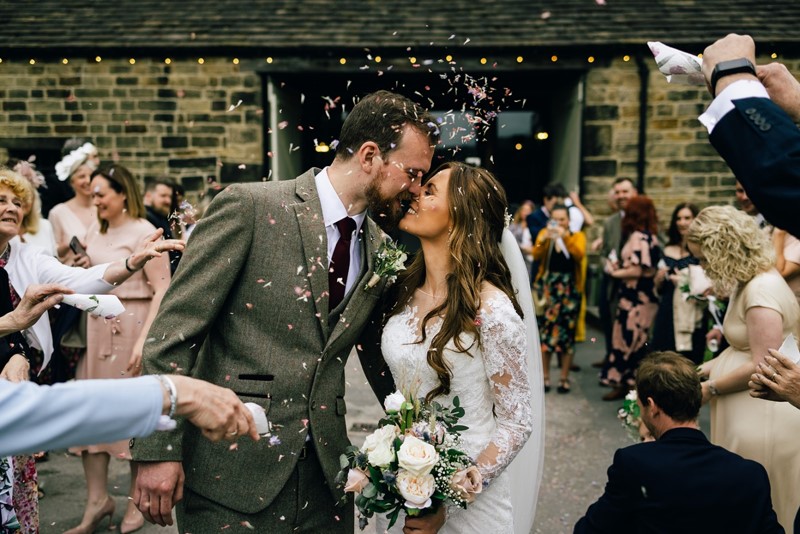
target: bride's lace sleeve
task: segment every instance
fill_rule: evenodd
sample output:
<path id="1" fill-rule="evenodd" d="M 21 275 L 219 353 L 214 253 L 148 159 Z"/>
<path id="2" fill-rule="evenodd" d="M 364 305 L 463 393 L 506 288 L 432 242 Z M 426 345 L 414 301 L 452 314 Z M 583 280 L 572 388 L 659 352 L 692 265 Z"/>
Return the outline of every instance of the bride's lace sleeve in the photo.
<path id="1" fill-rule="evenodd" d="M 525 444 L 531 432 L 532 426 L 531 393 L 527 365 L 527 344 L 524 324 L 505 293 L 493 290 L 485 299 L 480 314 L 481 351 L 487 376 L 492 386 L 496 425 L 495 434 L 476 460 L 485 482 L 489 482 L 503 471 Z"/>

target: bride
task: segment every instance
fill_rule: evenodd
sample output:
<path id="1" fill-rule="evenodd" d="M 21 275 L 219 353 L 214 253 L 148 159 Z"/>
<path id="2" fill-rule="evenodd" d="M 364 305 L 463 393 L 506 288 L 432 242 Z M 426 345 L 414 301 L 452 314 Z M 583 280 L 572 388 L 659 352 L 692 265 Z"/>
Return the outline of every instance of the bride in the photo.
<path id="1" fill-rule="evenodd" d="M 534 403 L 531 392 L 542 392 L 541 359 L 531 357 L 539 345 L 524 263 L 512 235 L 504 230 L 506 199 L 502 186 L 488 171 L 459 163 L 447 163 L 435 171 L 399 225 L 401 229 L 420 238 L 421 250 L 396 284 L 381 336 L 382 352 L 398 388 L 449 406 L 456 395 L 467 414 L 459 422 L 470 428 L 462 433 L 463 446 L 477 464 L 484 481 L 484 489 L 466 510 L 454 507 L 436 514 L 406 519 L 406 529 L 434 529 L 444 522 L 439 533 L 530 533 L 541 473 L 543 410 L 541 395 Z M 511 471 L 507 468 L 524 447 L 535 425 L 534 437 Z M 386 531 L 387 520 L 378 518 L 378 532 Z M 513 284 L 509 264 L 518 273 Z M 402 532 L 400 521 L 390 532 Z M 512 470 L 521 476 L 514 482 Z"/>

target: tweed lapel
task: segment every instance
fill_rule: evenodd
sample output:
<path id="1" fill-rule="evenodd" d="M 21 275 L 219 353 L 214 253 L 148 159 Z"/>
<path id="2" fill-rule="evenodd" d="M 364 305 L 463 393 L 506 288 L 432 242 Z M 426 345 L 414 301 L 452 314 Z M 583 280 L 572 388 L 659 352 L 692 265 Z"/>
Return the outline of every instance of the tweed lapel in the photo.
<path id="1" fill-rule="evenodd" d="M 328 340 L 328 353 L 335 353 L 334 346 L 340 339 L 343 333 L 349 330 L 350 325 L 365 316 L 369 316 L 382 291 L 384 281 L 379 282 L 376 286 L 367 289 L 366 286 L 372 275 L 374 266 L 374 256 L 382 241 L 382 234 L 380 230 L 370 217 L 366 217 L 365 222 L 362 226 L 362 256 L 366 262 L 366 269 L 361 269 L 361 274 L 349 297 L 348 301 Z"/>
<path id="2" fill-rule="evenodd" d="M 301 201 L 291 206 L 294 210 L 298 224 L 307 277 L 315 308 L 318 326 L 326 343 L 328 339 L 327 314 L 327 294 L 328 290 L 327 263 L 327 239 L 321 205 L 314 178 L 320 169 L 311 169 L 296 179 L 296 195 Z"/>

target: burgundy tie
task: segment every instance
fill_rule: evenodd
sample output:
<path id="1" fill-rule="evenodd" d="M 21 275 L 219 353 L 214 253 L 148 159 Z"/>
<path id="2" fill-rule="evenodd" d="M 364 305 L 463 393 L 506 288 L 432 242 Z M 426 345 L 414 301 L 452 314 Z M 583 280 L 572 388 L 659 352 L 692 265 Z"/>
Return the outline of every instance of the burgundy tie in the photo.
<path id="1" fill-rule="evenodd" d="M 352 218 L 346 217 L 335 223 L 339 231 L 340 235 L 334 249 L 329 268 L 329 311 L 334 310 L 341 302 L 344 298 L 350 262 L 350 245 L 353 232 L 356 228 L 356 223 Z"/>

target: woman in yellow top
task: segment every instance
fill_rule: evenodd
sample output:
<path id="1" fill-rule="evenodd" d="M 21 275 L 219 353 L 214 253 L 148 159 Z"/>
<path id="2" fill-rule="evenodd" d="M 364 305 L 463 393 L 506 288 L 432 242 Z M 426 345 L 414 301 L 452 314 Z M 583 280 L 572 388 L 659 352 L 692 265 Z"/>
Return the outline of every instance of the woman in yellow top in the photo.
<path id="1" fill-rule="evenodd" d="M 561 393 L 570 393 L 569 373 L 573 358 L 576 326 L 584 285 L 581 267 L 581 262 L 586 252 L 586 238 L 583 232 L 572 233 L 569 228 L 569 212 L 566 206 L 556 204 L 551 211 L 551 218 L 546 228 L 542 229 L 537 236 L 533 249 L 534 259 L 540 264 L 535 283 L 543 286 L 546 308 L 543 321 L 540 327 L 541 347 L 544 372 L 544 392 L 550 391 L 549 371 L 552 354 L 557 354 L 560 360 L 561 374 L 557 391 Z"/>

